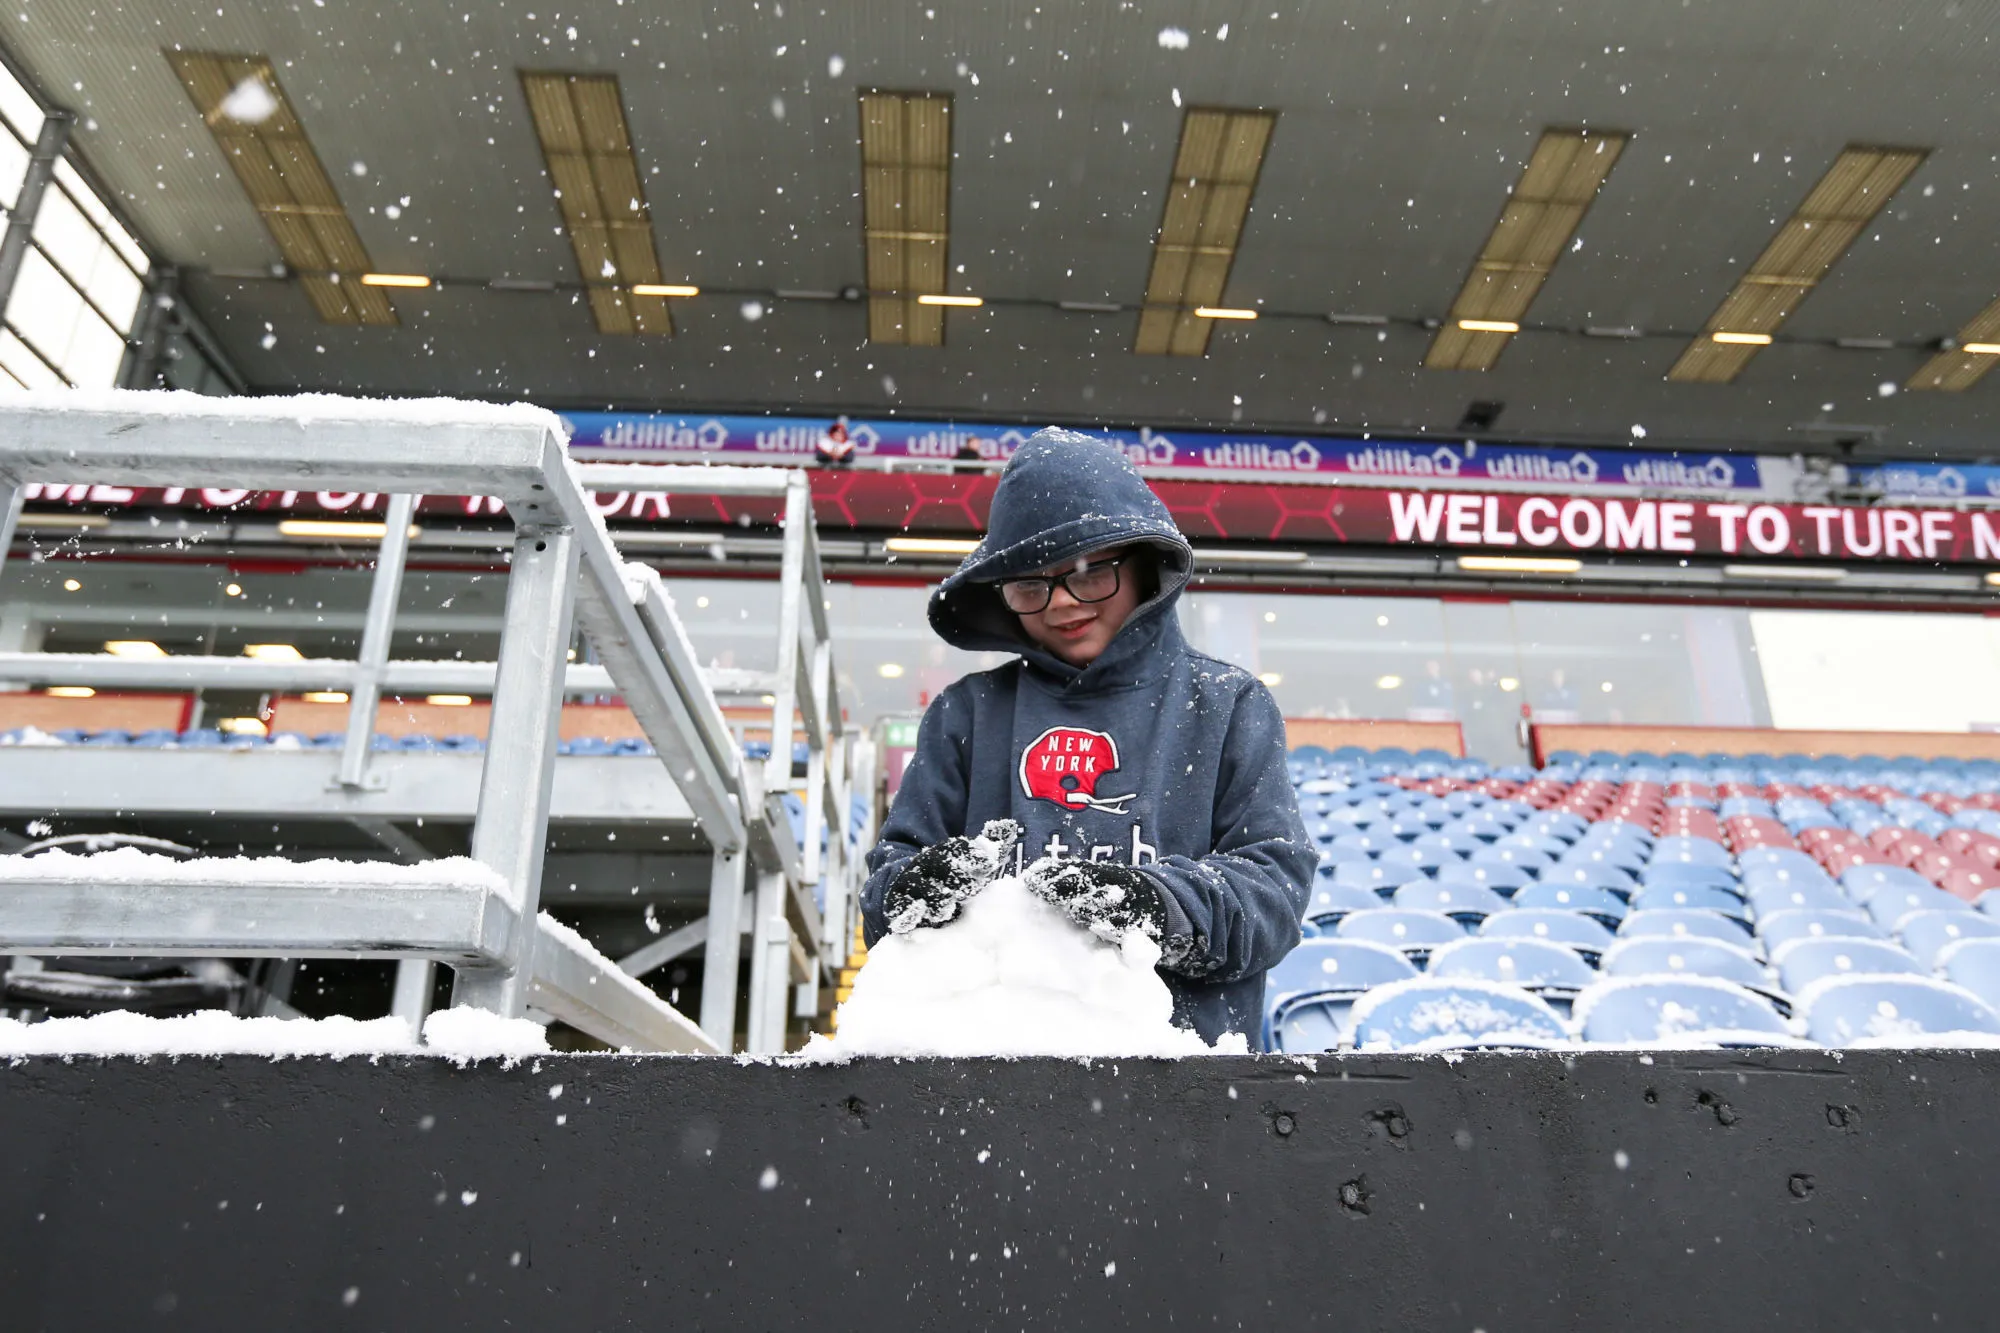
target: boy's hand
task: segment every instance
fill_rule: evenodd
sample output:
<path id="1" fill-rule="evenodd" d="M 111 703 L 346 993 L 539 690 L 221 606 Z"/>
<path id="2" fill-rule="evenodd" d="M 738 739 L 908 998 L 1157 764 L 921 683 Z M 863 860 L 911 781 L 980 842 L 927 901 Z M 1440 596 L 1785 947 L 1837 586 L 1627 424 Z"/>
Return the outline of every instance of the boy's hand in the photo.
<path id="1" fill-rule="evenodd" d="M 892 933 L 904 934 L 920 927 L 944 925 L 957 917 L 964 903 L 995 879 L 1010 863 L 1022 829 L 1013 820 L 989 821 L 977 838 L 955 837 L 925 849 L 912 856 L 885 893 L 883 912 Z"/>
<path id="2" fill-rule="evenodd" d="M 1166 922 L 1165 909 L 1156 884 L 1136 868 L 1109 862 L 1085 862 L 1044 857 L 1029 865 L 1024 875 L 1025 885 L 1033 894 L 1063 911 L 1074 923 L 1111 942 L 1121 941 L 1129 931 L 1138 930 L 1157 943 L 1163 937 Z"/>

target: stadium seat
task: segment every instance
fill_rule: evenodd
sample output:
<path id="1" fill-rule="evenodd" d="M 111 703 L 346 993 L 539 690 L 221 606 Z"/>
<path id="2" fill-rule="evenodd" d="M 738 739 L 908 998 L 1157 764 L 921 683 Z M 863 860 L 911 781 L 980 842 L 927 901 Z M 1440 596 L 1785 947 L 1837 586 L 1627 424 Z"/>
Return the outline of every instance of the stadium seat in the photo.
<path id="1" fill-rule="evenodd" d="M 1686 909 L 1708 910 L 1735 919 L 1748 920 L 1747 906 L 1736 892 L 1711 885 L 1652 886 L 1640 891 L 1631 900 L 1631 910 Z"/>
<path id="2" fill-rule="evenodd" d="M 1504 896 L 1510 896 L 1520 888 L 1535 881 L 1527 871 L 1517 866 L 1505 864 L 1487 864 L 1460 861 L 1440 865 L 1436 879 L 1441 883 L 1463 883 L 1483 885 Z"/>
<path id="3" fill-rule="evenodd" d="M 1674 887 L 1705 885 L 1733 889 L 1737 883 L 1736 877 L 1724 866 L 1700 862 L 1678 861 L 1648 863 L 1640 872 L 1640 884 L 1647 888 Z"/>
<path id="4" fill-rule="evenodd" d="M 1754 989 L 1770 989 L 1772 982 L 1764 967 L 1748 951 L 1708 937 L 1656 935 L 1620 938 L 1606 953 L 1600 966 L 1604 975 L 1626 977 L 1684 975 L 1716 978 Z"/>
<path id="5" fill-rule="evenodd" d="M 1523 888 L 1514 895 L 1513 903 L 1516 908 L 1549 908 L 1580 912 L 1595 918 L 1614 930 L 1627 913 L 1626 903 L 1619 895 L 1605 888 L 1588 886 L 1537 883 Z"/>
<path id="6" fill-rule="evenodd" d="M 1879 889 L 1891 887 L 1918 889 L 1935 887 L 1918 873 L 1905 867 L 1886 865 L 1856 865 L 1842 872 L 1838 880 L 1859 902 L 1866 903 Z"/>
<path id="7" fill-rule="evenodd" d="M 1982 938 L 1965 938 L 1951 942 L 1937 955 L 1938 968 L 1946 979 L 1969 990 L 1987 1004 L 2000 1012 L 2000 937 L 1989 936 Z M 1963 918 L 1967 922 L 1980 918 Z"/>
<path id="8" fill-rule="evenodd" d="M 1543 1049 L 1568 1044 L 1568 1035 L 1559 1016 L 1544 1001 L 1517 987 L 1463 978 L 1454 980 L 1422 978 L 1378 988 L 1363 996 L 1353 1010 L 1353 1044 L 1360 1050 L 1433 1050 L 1479 1048 Z"/>
<path id="9" fill-rule="evenodd" d="M 1923 975 L 1927 969 L 1904 948 L 1885 940 L 1821 938 L 1792 940 L 1772 952 L 1773 963 L 1786 990 L 1795 994 L 1829 977 L 1847 975 Z"/>
<path id="10" fill-rule="evenodd" d="M 1688 975 L 1674 978 L 1617 978 L 1604 980 L 1578 997 L 1574 1012 L 1586 1042 L 1608 1044 L 1651 1044 L 1730 1047 L 1796 1044 L 1784 1019 L 1766 999 L 1732 982 Z"/>
<path id="11" fill-rule="evenodd" d="M 1880 887 L 1866 900 L 1865 909 L 1876 922 L 1887 930 L 1894 930 L 1904 917 L 1918 910 L 1972 910 L 1972 904 L 1938 888 L 1926 884 L 1921 887 Z"/>
<path id="12" fill-rule="evenodd" d="M 1393 908 L 1380 908 L 1375 910 L 1351 913 L 1340 920 L 1335 929 L 1338 938 L 1364 940 L 1399 950 L 1414 963 L 1422 967 L 1434 947 L 1466 937 L 1465 927 L 1441 913 Z"/>
<path id="13" fill-rule="evenodd" d="M 1416 976 L 1418 970 L 1399 951 L 1366 941 L 1323 937 L 1303 942 L 1266 975 L 1266 1043 L 1288 1051 L 1333 1049 L 1345 1038 L 1348 1012 L 1357 996 L 1371 987 Z M 1300 1003 L 1311 997 L 1319 1002 L 1311 1004 Z"/>
<path id="14" fill-rule="evenodd" d="M 1446 884 L 1423 878 L 1400 886 L 1391 898 L 1394 907 L 1443 913 L 1467 928 L 1474 928 L 1488 916 L 1508 909 L 1508 901 L 1492 890 L 1476 884 Z"/>
<path id="15" fill-rule="evenodd" d="M 1959 941 L 2000 937 L 2000 921 L 1981 912 L 1969 913 L 1953 910 L 1911 912 L 1900 924 L 1898 934 L 1904 946 L 1925 968 L 1935 970 L 1941 965 L 1941 954 Z M 1991 1004 L 1996 997 L 1989 997 L 1981 993 Z"/>
<path id="16" fill-rule="evenodd" d="M 1607 862 L 1590 862 L 1578 861 L 1566 856 L 1541 872 L 1538 878 L 1543 884 L 1557 884 L 1604 888 L 1615 892 L 1622 898 L 1629 898 L 1639 887 L 1637 878 L 1631 873 Z"/>
<path id="17" fill-rule="evenodd" d="M 1856 905 L 1847 895 L 1829 882 L 1821 883 L 1801 879 L 1789 884 L 1766 883 L 1750 888 L 1749 904 L 1760 917 L 1783 910 L 1800 909 L 1842 911 L 1853 911 Z"/>
<path id="18" fill-rule="evenodd" d="M 1930 1044 L 1950 1045 L 1953 1034 L 1969 1034 L 1978 1044 L 1990 1044 L 1993 1037 L 2000 1036 L 2000 1014 L 1968 989 L 1946 982 L 1919 976 L 1852 976 L 1828 978 L 1800 998 L 1810 1038 L 1827 1046 L 1900 1046 Z"/>
<path id="19" fill-rule="evenodd" d="M 1358 862 L 1342 862 L 1335 866 L 1334 883 L 1366 888 L 1391 888 L 1403 879 L 1390 868 L 1370 860 Z"/>
<path id="20" fill-rule="evenodd" d="M 1791 909 L 1774 913 L 1757 921 L 1757 932 L 1767 951 L 1773 950 L 1792 940 L 1807 938 L 1849 938 L 1886 939 L 1886 933 L 1867 916 L 1857 911 L 1830 911 L 1807 909 Z"/>
<path id="21" fill-rule="evenodd" d="M 1547 998 L 1553 995 L 1569 996 L 1596 980 L 1596 971 L 1572 948 L 1533 937 L 1508 938 L 1481 936 L 1445 944 L 1432 953 L 1427 974 L 1439 978 L 1468 977 L 1524 987 Z"/>
<path id="22" fill-rule="evenodd" d="M 1380 908 L 1385 900 L 1374 890 L 1353 885 L 1335 884 L 1329 879 L 1322 879 L 1316 883 L 1309 899 L 1305 917 L 1329 927 L 1348 912 Z"/>
<path id="23" fill-rule="evenodd" d="M 1521 939 L 1542 940 L 1572 948 L 1588 963 L 1594 963 L 1614 940 L 1611 930 L 1595 918 L 1568 909 L 1522 908 L 1517 905 L 1514 909 L 1488 918 L 1479 929 L 1480 938 Z"/>
<path id="24" fill-rule="evenodd" d="M 1697 908 L 1654 908 L 1634 911 L 1620 923 L 1617 933 L 1619 938 L 1702 938 L 1714 940 L 1756 954 L 1758 945 L 1747 924 L 1740 919 Z"/>

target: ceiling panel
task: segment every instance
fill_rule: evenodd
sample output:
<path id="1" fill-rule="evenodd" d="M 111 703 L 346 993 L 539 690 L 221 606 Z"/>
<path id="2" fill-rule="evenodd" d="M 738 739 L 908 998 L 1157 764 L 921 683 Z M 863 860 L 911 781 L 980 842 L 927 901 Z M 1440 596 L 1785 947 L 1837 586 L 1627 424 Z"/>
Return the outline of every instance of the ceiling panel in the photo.
<path id="1" fill-rule="evenodd" d="M 628 4 L 576 14 L 508 7 L 224 7 L 169 0 L 138 6 L 44 0 L 0 16 L 0 42 L 83 117 L 76 141 L 149 242 L 173 261 L 240 274 L 281 256 L 165 58 L 166 47 L 266 53 L 370 257 L 388 271 L 573 284 L 577 265 L 520 89 L 520 69 L 616 75 L 666 281 L 700 285 L 703 297 L 677 303 L 671 341 L 601 334 L 581 298 L 451 288 L 398 296 L 399 329 L 323 326 L 298 286 L 200 275 L 191 297 L 256 385 L 533 396 L 555 403 L 831 407 L 1056 419 L 1453 431 L 1466 403 L 1420 369 L 1431 334 L 1416 321 L 1442 319 L 1547 125 L 1617 127 L 1634 137 L 1534 305 L 1535 325 L 1638 327 L 1653 335 L 1626 343 L 1526 331 L 1476 384 L 1479 398 L 1504 402 L 1501 434 L 1715 441 L 1788 449 L 1848 426 L 1902 452 L 1991 453 L 1992 382 L 1958 393 L 1894 393 L 2000 289 L 2000 125 L 1989 111 L 2000 3 L 1968 0 L 1925 17 L 1871 0 L 1824 0 L 1803 25 L 1793 9 L 1725 0 L 1380 4 L 1226 3 L 1167 11 L 1048 0 L 918 9 L 871 0 L 827 7 Z M 866 287 L 856 100 L 866 87 L 950 92 L 954 159 L 948 287 L 989 298 L 940 348 L 871 346 L 865 302 L 776 300 L 770 293 Z M 1263 106 L 1281 118 L 1229 281 L 1229 301 L 1265 311 L 1255 325 L 1215 330 L 1206 358 L 1134 357 L 1129 343 L 1186 108 Z M 1783 330 L 1731 385 L 1666 384 L 1673 361 L 1845 144 L 1927 144 L 1934 152 Z M 1117 302 L 1124 314 L 1008 308 L 1007 300 Z M 1318 316 L 1339 311 L 1394 316 L 1386 329 L 1332 326 Z M 1902 339 L 1893 351 L 1834 348 L 1840 337 Z M 1185 50 L 1159 43 L 1169 23 L 1187 30 Z"/>

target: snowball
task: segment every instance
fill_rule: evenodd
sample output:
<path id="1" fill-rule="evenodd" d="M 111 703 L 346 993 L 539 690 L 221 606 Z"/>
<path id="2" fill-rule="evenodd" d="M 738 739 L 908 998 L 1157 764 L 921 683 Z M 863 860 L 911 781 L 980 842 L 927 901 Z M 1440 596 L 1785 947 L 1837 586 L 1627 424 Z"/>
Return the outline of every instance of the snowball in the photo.
<path id="1" fill-rule="evenodd" d="M 1179 1056 L 1211 1053 L 1198 1034 L 1172 1026 L 1172 996 L 1155 970 L 1159 947 L 1135 931 L 1121 944 L 1110 944 L 1073 925 L 1059 910 L 1032 896 L 1018 878 L 1002 878 L 974 897 L 950 925 L 886 937 L 872 949 L 837 1017 L 837 1034 L 813 1039 L 803 1054 L 809 1059 L 835 1060 L 853 1056 Z M 1234 1035 L 1217 1049 L 1241 1053 L 1248 1044 Z"/>

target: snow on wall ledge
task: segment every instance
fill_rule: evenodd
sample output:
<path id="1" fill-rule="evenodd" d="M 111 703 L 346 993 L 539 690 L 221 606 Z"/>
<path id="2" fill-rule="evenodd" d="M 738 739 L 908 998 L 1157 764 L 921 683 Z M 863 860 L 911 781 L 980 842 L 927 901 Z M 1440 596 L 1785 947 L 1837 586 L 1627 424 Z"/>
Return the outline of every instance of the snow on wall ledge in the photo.
<path id="1" fill-rule="evenodd" d="M 1031 895 L 1018 878 L 999 879 L 967 903 L 960 917 L 946 926 L 892 936 L 875 945 L 839 1013 L 834 1037 L 815 1037 L 802 1054 L 806 1060 L 838 1060 L 853 1056 L 1179 1056 L 1245 1052 L 1248 1044 L 1238 1035 L 1213 1051 L 1195 1033 L 1172 1026 L 1172 997 L 1155 971 L 1159 948 L 1137 933 L 1115 947 L 1074 926 L 1062 913 Z"/>
<path id="2" fill-rule="evenodd" d="M 550 1053 L 546 1030 L 529 1019 L 507 1019 L 483 1010 L 458 1008 L 436 1011 L 425 1020 L 421 1045 L 403 1020 L 391 1016 L 366 1021 L 339 1016 L 323 1019 L 242 1018 L 217 1009 L 171 1018 L 120 1012 L 26 1023 L 0 1017 L 0 1060 L 34 1056 L 109 1057 L 260 1055 L 272 1058 L 431 1055 L 463 1062 L 482 1059 L 512 1060 Z"/>

